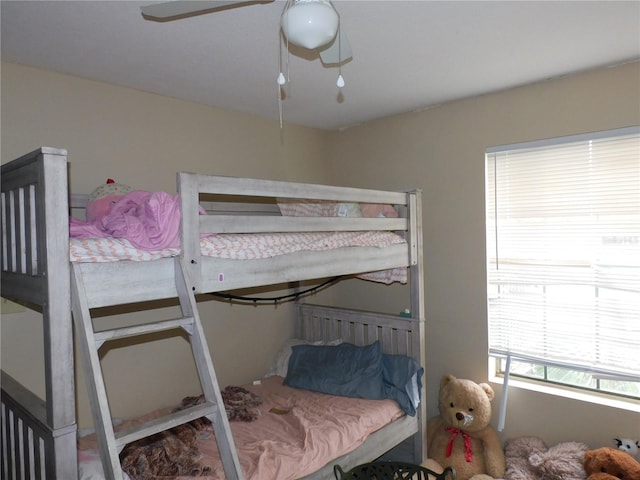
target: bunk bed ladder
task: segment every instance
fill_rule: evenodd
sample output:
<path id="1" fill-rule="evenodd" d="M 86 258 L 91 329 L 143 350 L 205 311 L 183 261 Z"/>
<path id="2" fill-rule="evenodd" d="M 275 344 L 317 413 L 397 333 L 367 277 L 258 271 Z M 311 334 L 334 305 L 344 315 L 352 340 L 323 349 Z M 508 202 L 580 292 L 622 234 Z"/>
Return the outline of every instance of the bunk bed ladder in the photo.
<path id="1" fill-rule="evenodd" d="M 77 264 L 72 264 L 72 304 L 74 320 L 87 380 L 92 413 L 106 479 L 123 480 L 123 475 L 119 455 L 127 444 L 202 417 L 207 417 L 212 423 L 227 480 L 242 480 L 243 477 L 210 354 L 199 317 L 194 294 L 188 286 L 186 270 L 182 258 L 176 257 L 175 272 L 176 295 L 179 299 L 182 314 L 181 318 L 94 332 L 93 324 L 83 282 L 81 267 Z M 181 327 L 188 334 L 204 397 L 204 402 L 175 412 L 130 430 L 116 432 L 113 425 L 98 353 L 103 343 L 120 338 L 142 335 Z"/>

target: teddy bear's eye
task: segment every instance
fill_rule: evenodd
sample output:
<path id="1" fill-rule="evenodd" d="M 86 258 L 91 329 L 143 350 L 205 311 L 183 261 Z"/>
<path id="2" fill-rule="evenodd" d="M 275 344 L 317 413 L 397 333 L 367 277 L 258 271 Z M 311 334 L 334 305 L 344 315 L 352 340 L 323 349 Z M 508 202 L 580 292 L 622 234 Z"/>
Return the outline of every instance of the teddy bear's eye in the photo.
<path id="1" fill-rule="evenodd" d="M 452 401 L 450 404 L 451 409 L 452 408 L 454 408 L 454 405 Z"/>
<path id="2" fill-rule="evenodd" d="M 469 408 L 468 410 L 469 412 L 473 412 L 474 410 L 474 408 Z"/>

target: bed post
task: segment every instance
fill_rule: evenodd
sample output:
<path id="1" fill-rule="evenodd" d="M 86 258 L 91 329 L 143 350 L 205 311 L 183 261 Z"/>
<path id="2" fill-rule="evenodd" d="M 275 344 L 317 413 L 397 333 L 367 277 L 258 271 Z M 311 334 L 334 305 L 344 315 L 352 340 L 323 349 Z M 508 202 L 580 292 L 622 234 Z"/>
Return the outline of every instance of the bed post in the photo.
<path id="1" fill-rule="evenodd" d="M 47 247 L 39 250 L 43 256 L 40 261 L 43 266 L 43 298 L 49 299 L 43 310 L 44 322 L 47 410 L 47 419 L 55 430 L 75 424 L 75 408 L 73 340 L 70 300 L 70 272 L 68 235 L 69 225 L 67 156 L 65 151 L 52 151 L 43 149 L 41 151 L 44 174 L 47 179 L 43 193 L 38 199 L 43 205 L 35 210 L 45 212 L 45 232 L 38 232 L 38 242 Z M 73 441 L 75 450 L 75 428 Z M 58 365 L 66 365 L 59 369 Z M 62 461 L 68 462 L 69 458 Z"/>
<path id="2" fill-rule="evenodd" d="M 418 335 L 413 336 L 414 342 L 419 342 L 418 346 L 414 344 L 414 349 L 419 348 L 420 354 L 420 364 L 426 369 L 426 333 L 425 324 L 426 318 L 424 294 L 423 250 L 422 239 L 422 190 L 415 190 L 407 193 L 407 206 L 409 210 L 409 241 L 415 242 L 410 247 L 411 255 L 409 272 L 411 303 L 411 316 L 418 321 Z M 414 458 L 429 458 L 426 446 L 426 424 L 427 418 L 426 399 L 423 391 L 421 404 L 418 412 L 420 425 L 420 429 L 414 443 Z"/>
<path id="3" fill-rule="evenodd" d="M 177 175 L 177 188 L 180 199 L 181 213 L 181 219 L 180 226 L 181 232 L 182 250 L 181 254 L 188 274 L 188 279 L 194 292 L 199 294 L 202 290 L 201 279 L 201 253 L 199 240 L 199 236 L 191 232 L 200 232 L 200 225 L 195 223 L 199 220 L 198 210 L 199 208 L 199 190 L 198 175 L 192 173 L 180 172 Z"/>

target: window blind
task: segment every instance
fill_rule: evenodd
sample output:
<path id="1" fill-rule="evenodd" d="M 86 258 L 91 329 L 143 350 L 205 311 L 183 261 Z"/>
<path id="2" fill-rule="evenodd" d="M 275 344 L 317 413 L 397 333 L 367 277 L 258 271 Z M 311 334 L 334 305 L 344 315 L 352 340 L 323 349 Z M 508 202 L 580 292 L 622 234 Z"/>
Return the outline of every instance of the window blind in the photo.
<path id="1" fill-rule="evenodd" d="M 640 126 L 624 129 L 489 149 L 486 155 L 486 194 L 489 348 L 492 355 L 505 355 L 543 364 L 567 367 L 636 381 L 640 380 Z"/>

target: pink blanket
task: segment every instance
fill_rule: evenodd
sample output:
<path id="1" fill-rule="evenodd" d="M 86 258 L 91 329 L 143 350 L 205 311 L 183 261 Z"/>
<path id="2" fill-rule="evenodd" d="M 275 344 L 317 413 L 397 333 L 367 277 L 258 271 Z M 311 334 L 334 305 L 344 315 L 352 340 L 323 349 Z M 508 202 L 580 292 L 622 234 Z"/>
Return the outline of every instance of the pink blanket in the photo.
<path id="1" fill-rule="evenodd" d="M 337 457 L 356 449 L 369 435 L 402 416 L 403 412 L 394 400 L 369 400 L 334 396 L 283 386 L 283 378 L 278 375 L 262 379 L 261 385 L 245 385 L 246 389 L 260 397 L 264 402 L 259 406 L 260 414 L 253 422 L 231 421 L 230 425 L 245 480 L 291 480 L 303 477 L 319 469 Z M 196 478 L 203 480 L 225 480 L 225 476 L 217 446 L 211 427 L 199 432 L 197 442 L 200 455 L 197 459 L 198 465 L 207 469 L 207 474 Z M 79 446 L 81 480 L 103 478 L 94 434 L 80 439 Z M 165 409 L 149 416 L 117 426 L 116 430 L 124 429 L 169 411 Z M 178 476 L 177 479 L 186 480 L 191 477 Z"/>
<path id="2" fill-rule="evenodd" d="M 180 208 L 179 197 L 163 192 L 134 191 L 126 194 L 111 207 L 109 213 L 90 222 L 70 217 L 70 238 L 96 238 L 111 237 L 128 239 L 136 248 L 147 250 L 159 250 L 172 247 L 179 247 Z"/>

